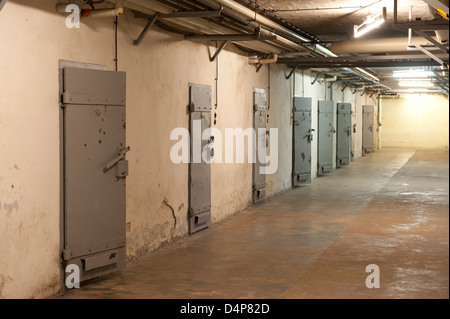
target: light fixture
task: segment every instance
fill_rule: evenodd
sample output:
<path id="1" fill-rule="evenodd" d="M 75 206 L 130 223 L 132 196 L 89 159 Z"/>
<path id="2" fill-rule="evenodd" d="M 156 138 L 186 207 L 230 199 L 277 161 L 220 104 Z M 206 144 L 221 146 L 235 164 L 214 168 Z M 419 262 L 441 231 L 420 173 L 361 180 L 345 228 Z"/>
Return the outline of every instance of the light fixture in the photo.
<path id="1" fill-rule="evenodd" d="M 432 92 L 431 90 L 427 89 L 408 89 L 407 91 L 412 93 L 409 94 L 413 95 L 415 93 L 425 93 Z"/>
<path id="2" fill-rule="evenodd" d="M 422 95 L 419 93 L 406 93 L 404 97 L 408 99 L 416 99 L 421 98 Z"/>
<path id="3" fill-rule="evenodd" d="M 434 76 L 432 75 L 434 74 L 430 71 L 418 70 L 411 70 L 409 71 L 394 71 L 393 73 L 393 77 L 398 78 L 426 78 Z"/>
<path id="4" fill-rule="evenodd" d="M 400 81 L 399 84 L 399 86 L 403 87 L 418 88 L 426 88 L 433 87 L 433 83 L 429 81 Z"/>
<path id="5" fill-rule="evenodd" d="M 355 69 L 360 72 L 368 76 L 373 79 L 377 82 L 380 82 L 379 78 L 376 77 L 370 73 L 361 68 L 357 67 Z"/>
<path id="6" fill-rule="evenodd" d="M 383 7 L 383 8 L 382 12 L 374 16 L 369 15 L 369 16 L 365 18 L 364 22 L 360 25 L 359 26 L 355 25 L 354 28 L 354 37 L 357 38 L 378 27 L 386 21 L 387 16 L 387 12 L 386 7 Z"/>

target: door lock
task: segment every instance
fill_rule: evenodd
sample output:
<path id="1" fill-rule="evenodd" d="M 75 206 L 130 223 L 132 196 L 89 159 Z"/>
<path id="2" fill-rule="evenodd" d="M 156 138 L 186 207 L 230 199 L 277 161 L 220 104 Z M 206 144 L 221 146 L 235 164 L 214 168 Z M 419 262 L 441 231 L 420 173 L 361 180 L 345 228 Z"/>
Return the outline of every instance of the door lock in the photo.
<path id="1" fill-rule="evenodd" d="M 119 155 L 109 162 L 106 165 L 103 170 L 105 172 L 109 170 L 122 160 L 124 160 L 127 152 L 129 152 L 131 148 L 129 146 L 126 148 L 118 151 Z"/>

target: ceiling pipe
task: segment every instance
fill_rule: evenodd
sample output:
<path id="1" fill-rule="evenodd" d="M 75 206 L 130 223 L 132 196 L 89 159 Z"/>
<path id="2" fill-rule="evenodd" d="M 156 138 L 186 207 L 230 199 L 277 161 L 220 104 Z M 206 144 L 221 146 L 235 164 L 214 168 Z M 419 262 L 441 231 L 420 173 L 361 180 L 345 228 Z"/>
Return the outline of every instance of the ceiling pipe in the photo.
<path id="1" fill-rule="evenodd" d="M 329 78 L 325 77 L 323 78 L 323 82 L 336 82 L 338 78 L 337 76 L 332 76 L 334 77 L 327 77 Z"/>
<path id="2" fill-rule="evenodd" d="M 292 38 L 302 42 L 310 42 L 312 41 L 296 33 L 261 15 L 256 13 L 250 9 L 246 7 L 231 0 L 215 0 L 219 3 L 254 20 L 269 28 L 284 35 Z M 314 45 L 313 50 L 322 54 L 328 56 L 336 57 L 336 55 L 332 52 L 326 48 L 320 45 Z"/>
<path id="3" fill-rule="evenodd" d="M 181 19 L 175 19 L 164 21 L 165 24 L 170 26 L 181 27 L 195 33 L 208 34 L 229 34 L 234 32 L 228 28 L 222 27 L 220 25 L 216 25 L 212 29 L 210 23 L 200 18 L 193 18 L 185 19 L 179 18 Z M 157 12 L 164 13 L 173 13 L 174 9 L 158 2 L 146 0 L 126 0 L 122 2 L 123 6 L 142 13 L 153 15 Z M 272 45 L 265 42 L 241 42 L 238 44 L 251 50 L 260 51 L 266 53 L 281 53 L 282 50 Z M 118 0 L 109 0 L 114 3 L 118 3 Z"/>
<path id="4" fill-rule="evenodd" d="M 124 11 L 123 8 L 117 8 L 113 9 L 101 9 L 93 10 L 87 9 L 82 11 L 84 17 L 89 18 L 87 17 L 97 18 L 101 18 L 116 17 L 122 15 Z"/>
<path id="5" fill-rule="evenodd" d="M 223 15 L 229 16 L 231 18 L 241 23 L 254 30 L 261 29 L 262 33 L 263 32 L 269 32 L 262 29 L 258 23 L 254 22 L 254 15 L 250 18 L 244 14 L 244 17 L 240 14 L 233 10 L 228 7 L 224 7 L 219 3 L 215 0 L 195 0 L 205 6 L 207 6 L 213 9 L 222 11 Z M 285 38 L 279 37 L 276 41 L 292 50 L 296 50 L 306 52 L 310 52 L 300 45 Z"/>
<path id="6" fill-rule="evenodd" d="M 170 21 L 164 21 L 165 24 L 174 25 L 179 25 L 194 31 L 206 34 L 229 34 L 233 32 L 233 30 L 229 28 L 225 28 L 217 25 L 212 29 L 210 23 L 200 18 L 192 18 L 188 19 L 173 19 Z M 309 52 L 307 49 L 285 38 L 279 37 L 275 42 L 269 41 L 261 42 L 261 46 L 254 43 L 247 43 L 241 42 L 238 44 L 247 48 L 258 51 L 257 46 L 264 47 L 262 52 L 267 53 L 280 53 L 286 50 L 295 50 L 302 51 L 306 53 Z M 164 13 L 172 13 L 174 9 L 168 6 L 158 2 L 145 0 L 125 0 L 123 3 L 124 6 L 140 12 L 152 15 L 157 12 Z M 239 21 L 244 24 L 246 20 L 243 17 L 239 18 L 239 14 L 228 8 L 223 8 L 222 12 L 224 15 L 228 15 L 232 18 Z M 221 10 L 221 5 L 214 0 L 199 0 L 203 5 L 207 5 L 216 10 Z M 251 21 L 246 23 L 248 23 L 248 27 L 256 28 L 260 25 Z M 261 33 L 268 33 L 271 31 L 267 31 L 261 28 Z M 119 1 L 117 0 L 109 0 L 115 4 Z M 280 45 L 284 49 L 279 49 Z M 191 28 L 195 25 L 198 27 Z M 235 26 L 239 26 L 238 22 Z"/>
<path id="7" fill-rule="evenodd" d="M 356 54 L 371 53 L 383 53 L 406 52 L 408 44 L 408 40 L 407 36 L 402 38 L 391 38 L 369 39 L 346 40 L 342 41 L 334 42 L 331 46 L 331 50 L 337 54 L 358 53 Z M 411 41 L 415 45 L 430 45 L 429 41 L 421 37 L 412 37 Z"/>
<path id="8" fill-rule="evenodd" d="M 260 23 L 267 28 L 277 31 L 282 34 L 279 36 L 286 36 L 302 42 L 311 42 L 310 40 L 264 17 L 243 6 L 231 0 L 215 0 L 213 1 L 235 11 L 247 17 L 249 20 L 254 20 L 256 16 L 256 22 Z M 172 12 L 173 9 L 169 7 L 153 1 L 141 0 L 126 0 L 122 3 L 126 6 L 138 11 L 150 14 L 157 12 L 168 13 Z M 190 21 L 186 21 L 185 19 L 177 19 L 180 21 L 171 21 L 175 24 L 179 24 L 184 25 L 189 28 L 186 24 L 196 24 L 207 29 L 208 23 L 201 19 L 190 19 Z M 365 79 L 366 80 L 378 82 L 376 78 L 363 70 L 359 68 L 358 72 L 344 67 L 344 70 Z M 313 47 L 308 49 L 322 54 L 326 56 L 335 57 L 338 56 L 326 48 L 320 45 L 315 44 Z M 305 51 L 305 48 L 285 38 L 279 37 L 277 41 L 301 51 Z M 211 5 L 211 0 L 200 0 L 204 4 Z M 240 43 L 240 45 L 256 46 L 256 43 L 252 44 Z M 216 34 L 225 34 L 224 30 L 219 31 L 215 31 Z M 277 50 L 272 50 L 273 53 L 277 52 L 282 53 Z M 117 0 L 112 0 L 113 2 L 117 2 Z"/>
<path id="9" fill-rule="evenodd" d="M 264 64 L 269 64 L 276 63 L 278 59 L 278 55 L 276 54 L 274 54 L 272 58 L 262 59 L 259 60 L 259 63 Z"/>
<path id="10" fill-rule="evenodd" d="M 214 0 L 219 3 L 244 15 L 251 19 L 253 19 L 263 25 L 281 33 L 282 35 L 286 35 L 296 39 L 303 42 L 311 42 L 309 39 L 305 38 L 290 30 L 245 7 L 231 0 Z M 333 47 L 329 50 L 321 45 L 315 44 L 311 50 L 318 52 L 325 56 L 334 57 L 338 56 L 333 51 Z M 345 70 L 350 70 L 354 74 L 358 75 L 370 81 L 379 82 L 379 79 L 375 77 L 366 71 L 360 68 L 357 68 L 357 72 L 346 68 Z"/>
<path id="11" fill-rule="evenodd" d="M 373 80 L 377 81 L 375 82 L 380 82 L 379 78 L 376 77 L 363 69 L 362 69 L 358 67 L 355 68 L 355 69 L 360 72 L 367 76 Z"/>

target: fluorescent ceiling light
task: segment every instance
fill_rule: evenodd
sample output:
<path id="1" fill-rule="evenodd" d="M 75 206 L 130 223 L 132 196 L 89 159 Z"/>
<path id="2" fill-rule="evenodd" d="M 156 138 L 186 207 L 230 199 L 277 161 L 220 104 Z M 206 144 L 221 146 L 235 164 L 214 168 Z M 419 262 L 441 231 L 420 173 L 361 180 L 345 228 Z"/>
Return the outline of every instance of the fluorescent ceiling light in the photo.
<path id="1" fill-rule="evenodd" d="M 420 88 L 433 87 L 433 83 L 432 82 L 418 81 L 400 81 L 398 86 L 405 87 Z"/>
<path id="2" fill-rule="evenodd" d="M 361 30 L 357 29 L 355 29 L 355 33 L 354 34 L 355 38 L 361 37 L 361 36 L 378 27 L 386 21 L 383 20 L 379 20 L 375 22 L 366 27 Z"/>
<path id="3" fill-rule="evenodd" d="M 355 68 L 355 69 L 364 74 L 365 74 L 374 79 L 378 82 L 380 82 L 380 80 L 376 77 L 363 69 L 362 69 L 358 67 Z"/>
<path id="4" fill-rule="evenodd" d="M 435 92 L 434 90 L 424 89 L 409 89 L 406 91 L 412 93 L 412 95 L 415 93 L 430 93 Z"/>
<path id="5" fill-rule="evenodd" d="M 406 95 L 405 93 L 405 98 L 407 98 L 412 99 L 412 98 L 416 99 L 421 97 L 421 94 L 413 93 L 407 93 Z"/>
<path id="6" fill-rule="evenodd" d="M 398 78 L 425 78 L 430 77 L 434 74 L 430 71 L 394 71 L 393 73 L 393 77 Z"/>
<path id="7" fill-rule="evenodd" d="M 361 36 L 378 27 L 386 21 L 387 14 L 386 9 L 386 7 L 383 7 L 383 11 L 380 13 L 374 16 L 368 16 L 362 24 L 358 26 L 354 25 L 354 37 L 357 38 Z"/>

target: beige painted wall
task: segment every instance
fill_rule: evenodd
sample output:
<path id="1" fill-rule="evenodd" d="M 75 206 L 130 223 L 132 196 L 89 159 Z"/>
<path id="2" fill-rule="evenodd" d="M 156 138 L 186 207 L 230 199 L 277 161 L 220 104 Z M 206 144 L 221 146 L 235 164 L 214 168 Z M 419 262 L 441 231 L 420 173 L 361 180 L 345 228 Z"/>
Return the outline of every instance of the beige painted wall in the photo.
<path id="1" fill-rule="evenodd" d="M 449 145 L 449 104 L 448 99 L 441 95 L 414 94 L 412 95 L 403 95 L 398 99 L 383 99 L 382 118 L 382 147 L 431 148 L 448 149 Z"/>
<path id="2" fill-rule="evenodd" d="M 267 196 L 272 196 L 280 192 L 291 188 L 292 182 L 292 123 L 291 119 L 292 101 L 293 92 L 292 81 L 286 80 L 284 74 L 288 72 L 284 66 L 276 65 L 270 65 L 270 92 L 269 127 L 274 128 L 278 128 L 278 171 L 274 174 L 268 175 L 266 179 L 267 187 Z"/>
<path id="3" fill-rule="evenodd" d="M 59 248 L 60 234 L 60 196 L 58 63 L 60 59 L 104 65 L 111 71 L 114 66 L 114 25 L 112 19 L 86 20 L 79 29 L 66 29 L 65 16 L 55 13 L 56 0 L 8 0 L 0 15 L 0 69 L 0 298 L 48 297 L 60 290 Z M 119 70 L 127 72 L 127 143 L 133 149 L 128 155 L 130 175 L 127 180 L 127 255 L 130 260 L 136 259 L 164 243 L 187 234 L 188 192 L 188 164 L 172 164 L 168 153 L 175 142 L 169 139 L 171 130 L 178 127 L 188 128 L 188 84 L 193 83 L 210 85 L 213 89 L 213 102 L 216 94 L 214 84 L 216 65 L 209 62 L 208 45 L 184 41 L 182 36 L 161 31 L 155 26 L 138 48 L 131 44 L 142 29 L 146 21 L 134 19 L 129 13 L 119 19 Z M 219 57 L 219 89 L 216 127 L 222 131 L 226 128 L 253 127 L 253 88 L 269 88 L 269 68 L 265 65 L 257 74 L 254 67 L 248 65 L 246 57 L 230 46 Z M 279 128 L 279 164 L 277 173 L 267 176 L 267 193 L 269 197 L 290 188 L 292 163 L 292 130 L 291 115 L 293 88 L 293 78 L 289 81 L 284 78 L 285 67 L 273 64 L 270 68 L 270 127 Z M 247 162 L 242 164 L 212 164 L 212 221 L 217 222 L 251 205 L 252 185 L 252 164 Z M 312 75 L 306 71 L 303 90 L 300 86 L 301 74 L 297 73 L 296 95 L 313 96 L 313 123 L 317 123 L 317 100 L 330 98 L 330 93 L 320 84 L 311 85 Z M 317 163 L 317 143 L 313 148 L 313 171 Z M 346 91 L 343 100 L 352 102 L 354 97 Z"/>
<path id="4" fill-rule="evenodd" d="M 59 226 L 59 148 L 58 59 L 106 65 L 112 71 L 114 64 L 114 25 L 112 19 L 88 20 L 82 23 L 81 29 L 66 29 L 65 16 L 55 13 L 56 0 L 36 1 L 10 0 L 1 12 L 0 29 L 9 31 L 0 33 L 0 236 L 0 298 L 26 297 L 45 297 L 55 293 L 60 289 L 59 248 L 60 231 Z M 143 28 L 144 22 L 126 14 L 120 19 L 119 46 L 119 69 L 127 72 L 127 143 L 133 150 L 129 153 L 130 173 L 127 182 L 127 254 L 129 259 L 134 259 L 177 237 L 187 235 L 188 164 L 172 164 L 168 153 L 175 142 L 169 139 L 171 130 L 178 127 L 188 128 L 188 84 L 193 83 L 211 85 L 214 95 L 215 63 L 209 62 L 206 44 L 184 41 L 182 36 L 163 32 L 155 28 L 138 48 L 131 43 Z M 233 49 L 220 54 L 219 99 L 217 128 L 252 127 L 253 88 L 268 88 L 268 70 L 266 66 L 257 74 L 254 67 L 248 65 L 246 56 L 234 53 Z M 251 205 L 252 177 L 252 164 L 240 164 L 214 164 L 212 168 L 212 220 L 216 222 Z M 270 188 L 271 195 L 287 187 L 274 176 Z"/>

